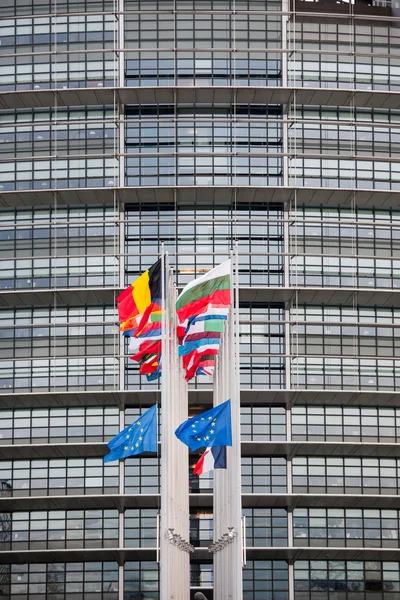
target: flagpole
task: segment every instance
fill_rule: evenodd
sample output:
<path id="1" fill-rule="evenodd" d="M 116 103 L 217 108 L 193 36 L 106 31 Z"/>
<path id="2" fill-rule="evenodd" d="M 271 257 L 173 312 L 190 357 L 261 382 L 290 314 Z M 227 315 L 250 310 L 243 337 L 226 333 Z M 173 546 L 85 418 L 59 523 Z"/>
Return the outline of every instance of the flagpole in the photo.
<path id="1" fill-rule="evenodd" d="M 174 436 L 174 431 L 182 421 L 186 420 L 188 411 L 187 386 L 183 379 L 177 358 L 176 317 L 175 307 L 176 291 L 172 284 L 172 274 L 169 268 L 168 253 L 164 253 L 164 247 L 162 244 L 162 293 L 163 301 L 162 324 L 162 368 L 161 391 L 161 490 L 160 541 L 160 585 L 159 596 L 160 600 L 185 600 L 189 598 L 190 592 L 189 500 L 188 489 L 188 449 Z"/>
<path id="2" fill-rule="evenodd" d="M 234 447 L 235 453 L 234 459 L 235 467 L 233 471 L 234 481 L 232 492 L 234 518 L 238 543 L 233 547 L 234 553 L 233 562 L 237 568 L 234 572 L 236 579 L 234 585 L 237 591 L 236 600 L 241 600 L 243 596 L 243 548 L 245 543 L 242 538 L 242 486 L 241 463 L 241 425 L 240 421 L 241 417 L 240 404 L 240 322 L 239 299 L 239 258 L 238 243 L 236 240 L 234 255 L 234 295 L 235 295 L 233 308 L 234 312 L 232 339 L 233 362 L 234 368 L 234 382 L 235 410 L 234 429 L 233 433 L 236 437 L 237 442 Z"/>
<path id="3" fill-rule="evenodd" d="M 238 254 L 236 245 L 235 252 L 231 252 L 231 305 L 228 319 L 223 336 L 220 353 L 218 357 L 214 383 L 214 407 L 230 398 L 231 402 L 232 446 L 227 448 L 227 469 L 220 469 L 214 470 L 214 543 L 225 536 L 226 543 L 219 544 L 218 550 L 214 548 L 214 600 L 242 600 L 243 596 L 242 557 L 241 515 L 242 511 L 241 500 L 241 453 L 240 430 L 240 393 L 239 370 L 239 315 Z"/>

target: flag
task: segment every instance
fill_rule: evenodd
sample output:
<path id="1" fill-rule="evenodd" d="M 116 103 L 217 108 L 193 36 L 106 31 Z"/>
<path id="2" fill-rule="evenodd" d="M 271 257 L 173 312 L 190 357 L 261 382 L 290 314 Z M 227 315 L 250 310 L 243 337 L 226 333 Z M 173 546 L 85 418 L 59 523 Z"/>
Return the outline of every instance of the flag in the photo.
<path id="1" fill-rule="evenodd" d="M 111 452 L 104 456 L 104 462 L 110 462 L 146 452 L 157 452 L 157 446 L 158 442 L 157 437 L 157 405 L 154 405 L 144 413 L 135 421 L 114 437 L 107 445 Z"/>
<path id="2" fill-rule="evenodd" d="M 214 446 L 212 447 L 208 447 L 194 467 L 193 474 L 199 476 L 214 469 L 227 468 L 226 455 L 226 446 Z"/>
<path id="3" fill-rule="evenodd" d="M 189 380 L 193 378 L 197 374 L 205 374 L 211 376 L 213 373 L 215 365 L 215 358 L 218 353 L 218 348 L 213 348 L 201 352 L 197 351 L 183 357 L 183 366 L 186 371 L 186 379 Z"/>
<path id="4" fill-rule="evenodd" d="M 176 429 L 175 434 L 177 438 L 189 447 L 193 451 L 202 447 L 221 446 L 232 446 L 232 440 L 231 415 L 230 400 L 229 400 L 197 416 L 191 418 L 184 422 Z"/>
<path id="5" fill-rule="evenodd" d="M 161 287 L 162 279 L 162 263 L 160 258 L 156 263 L 143 273 L 140 277 L 118 296 L 117 304 L 121 330 L 124 336 L 129 337 L 129 351 L 132 355 L 131 359 L 139 363 L 140 367 L 139 372 L 151 381 L 161 376 L 161 367 L 162 309 Z"/>
<path id="6" fill-rule="evenodd" d="M 228 307 L 220 308 L 210 305 L 205 312 L 197 316 L 191 317 L 182 322 L 177 328 L 177 335 L 181 344 L 181 338 L 183 338 L 189 330 L 194 331 L 223 331 L 224 323 L 227 320 L 229 309 Z M 207 321 L 209 323 L 201 323 Z"/>
<path id="7" fill-rule="evenodd" d="M 120 323 L 123 330 L 130 327 L 135 317 L 142 314 L 151 301 L 150 291 L 148 283 L 148 269 L 133 283 L 116 298 Z"/>
<path id="8" fill-rule="evenodd" d="M 179 356 L 184 356 L 192 352 L 197 349 L 205 350 L 206 349 L 211 349 L 215 347 L 220 345 L 220 338 L 213 339 L 209 338 L 205 338 L 203 339 L 199 339 L 185 343 L 178 348 L 178 352 Z"/>
<path id="9" fill-rule="evenodd" d="M 135 337 L 139 336 L 150 321 L 152 314 L 159 315 L 162 313 L 161 284 L 161 270 L 162 272 L 161 258 L 148 270 L 148 282 L 150 293 L 151 302 L 149 304 L 145 309 L 136 331 L 135 333 Z"/>
<path id="10" fill-rule="evenodd" d="M 188 381 L 197 375 L 213 375 L 216 357 L 220 345 L 225 323 L 228 317 L 231 298 L 231 261 L 228 260 L 199 278 L 189 283 L 178 297 L 176 307 L 179 323 L 176 331 L 179 343 L 178 354 L 183 357 L 182 364 L 185 370 L 185 379 Z"/>
<path id="11" fill-rule="evenodd" d="M 189 283 L 178 297 L 176 307 L 179 320 L 181 324 L 186 319 L 200 314 L 206 310 L 209 305 L 213 305 L 217 307 L 230 306 L 230 290 L 231 260 L 229 259 L 202 276 Z"/>

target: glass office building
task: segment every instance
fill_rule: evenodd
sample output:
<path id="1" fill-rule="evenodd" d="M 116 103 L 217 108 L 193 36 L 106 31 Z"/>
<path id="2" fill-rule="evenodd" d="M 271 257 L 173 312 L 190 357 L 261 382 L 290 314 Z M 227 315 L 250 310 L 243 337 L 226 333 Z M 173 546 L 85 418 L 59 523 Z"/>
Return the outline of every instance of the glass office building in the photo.
<path id="1" fill-rule="evenodd" d="M 242 494 L 247 533 L 247 562 L 244 568 L 244 600 L 397 600 L 400 596 L 400 353 L 400 19 L 388 0 L 368 0 L 356 3 L 273 0 L 1 0 L 0 17 L 0 597 L 15 600 L 156 600 L 159 596 L 155 522 L 159 506 L 159 458 L 141 457 L 104 465 L 105 443 L 159 397 L 159 387 L 142 379 L 118 332 L 115 297 L 158 257 L 162 241 L 169 253 L 179 287 L 224 260 L 237 242 L 240 259 Z M 189 476 L 191 516 L 191 594 L 200 589 L 212 600 L 213 586 L 212 556 L 206 549 L 212 539 L 212 476 Z M 210 407 L 212 382 L 203 377 L 189 387 L 190 411 Z"/>

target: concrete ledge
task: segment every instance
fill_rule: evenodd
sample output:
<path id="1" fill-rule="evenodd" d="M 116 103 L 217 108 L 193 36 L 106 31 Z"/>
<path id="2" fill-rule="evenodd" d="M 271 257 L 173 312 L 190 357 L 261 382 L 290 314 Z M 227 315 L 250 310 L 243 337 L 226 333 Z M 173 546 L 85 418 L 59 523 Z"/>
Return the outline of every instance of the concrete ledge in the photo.
<path id="1" fill-rule="evenodd" d="M 56 102 L 58 106 L 80 106 L 113 105 L 114 101 L 124 105 L 181 104 L 212 104 L 216 103 L 231 104 L 235 103 L 254 104 L 288 105 L 295 101 L 299 105 L 336 106 L 350 106 L 374 108 L 400 109 L 400 93 L 395 91 L 367 90 L 313 87 L 311 81 L 308 87 L 248 86 L 228 86 L 224 87 L 194 85 L 194 80 L 187 80 L 187 86 L 123 87 L 99 87 L 91 88 L 26 90 L 3 92 L 0 97 L 0 106 L 2 110 L 53 106 Z"/>
<path id="2" fill-rule="evenodd" d="M 151 187 L 142 186 L 138 187 L 82 188 L 13 191 L 0 191 L 0 206 L 8 208 L 39 206 L 52 206 L 54 202 L 54 192 L 57 196 L 57 204 L 61 206 L 84 205 L 94 206 L 99 205 L 113 205 L 114 197 L 122 204 L 156 204 L 173 203 L 176 197 L 177 203 L 183 203 L 209 205 L 231 205 L 235 200 L 252 204 L 262 203 L 287 203 L 296 201 L 298 205 L 334 207 L 355 205 L 364 208 L 398 208 L 400 201 L 400 191 L 366 189 L 361 191 L 351 187 L 342 188 L 283 186 L 186 186 Z"/>
<path id="3" fill-rule="evenodd" d="M 381 391 L 302 389 L 243 389 L 241 391 L 241 405 L 278 405 L 290 407 L 296 405 L 310 405 L 381 406 L 400 407 L 400 394 L 392 391 Z M 146 407 L 155 404 L 160 398 L 160 392 L 156 390 L 108 391 L 89 391 L 34 392 L 30 393 L 0 394 L 0 408 L 32 408 L 61 406 L 117 406 L 121 408 L 133 406 L 141 406 Z M 213 394 L 212 389 L 189 389 L 189 405 L 211 406 Z"/>
<path id="4" fill-rule="evenodd" d="M 239 291 L 240 302 L 281 303 L 289 302 L 295 299 L 297 303 L 318 304 L 354 304 L 363 306 L 400 307 L 400 288 L 389 289 L 385 288 L 371 288 L 307 287 L 294 286 L 288 287 L 279 286 L 261 287 L 241 287 Z M 91 288 L 80 287 L 82 288 L 57 288 L 17 290 L 2 290 L 0 297 L 0 305 L 4 307 L 17 307 L 43 305 L 51 305 L 55 302 L 59 305 L 69 305 L 78 306 L 86 304 L 115 304 L 115 299 L 122 289 L 117 287 Z"/>

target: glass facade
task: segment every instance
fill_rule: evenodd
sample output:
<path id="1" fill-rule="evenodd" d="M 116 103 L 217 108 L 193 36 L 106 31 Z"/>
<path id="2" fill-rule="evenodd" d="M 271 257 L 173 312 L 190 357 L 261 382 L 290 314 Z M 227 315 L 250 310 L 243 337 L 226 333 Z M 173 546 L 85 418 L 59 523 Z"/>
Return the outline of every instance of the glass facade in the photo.
<path id="1" fill-rule="evenodd" d="M 308 600 L 319 597 L 328 599 L 341 598 L 348 600 L 354 598 L 362 600 L 372 598 L 379 600 L 384 600 L 394 598 L 399 595 L 399 570 L 400 564 L 396 562 L 366 561 L 318 561 L 298 561 L 295 565 L 295 600 Z"/>
<path id="2" fill-rule="evenodd" d="M 67 599 L 73 596 L 90 599 L 99 598 L 103 600 L 118 600 L 118 566 L 116 562 L 70 562 L 68 563 L 22 564 L 1 565 L 1 588 L 3 597 L 17 598 L 24 600 L 43 597 L 50 598 L 60 598 Z"/>
<path id="3" fill-rule="evenodd" d="M 243 600 L 395 600 L 399 597 L 400 475 L 400 301 L 400 100 L 399 18 L 388 0 L 361 2 L 248 0 L 6 0 L 0 6 L 0 595 L 10 600 L 160 600 L 156 518 L 160 511 L 160 455 L 127 458 L 123 465 L 103 463 L 107 442 L 157 398 L 160 383 L 143 380 L 118 329 L 115 297 L 158 259 L 162 244 L 168 252 L 178 288 L 222 262 L 236 246 L 239 258 L 242 493 L 247 555 L 243 571 Z M 213 540 L 213 474 L 192 475 L 199 452 L 189 454 L 190 541 L 195 547 L 190 566 L 191 599 L 199 589 L 211 600 L 214 583 L 212 556 L 205 551 Z M 189 408 L 193 415 L 210 406 L 212 379 L 199 377 L 189 385 Z"/>

